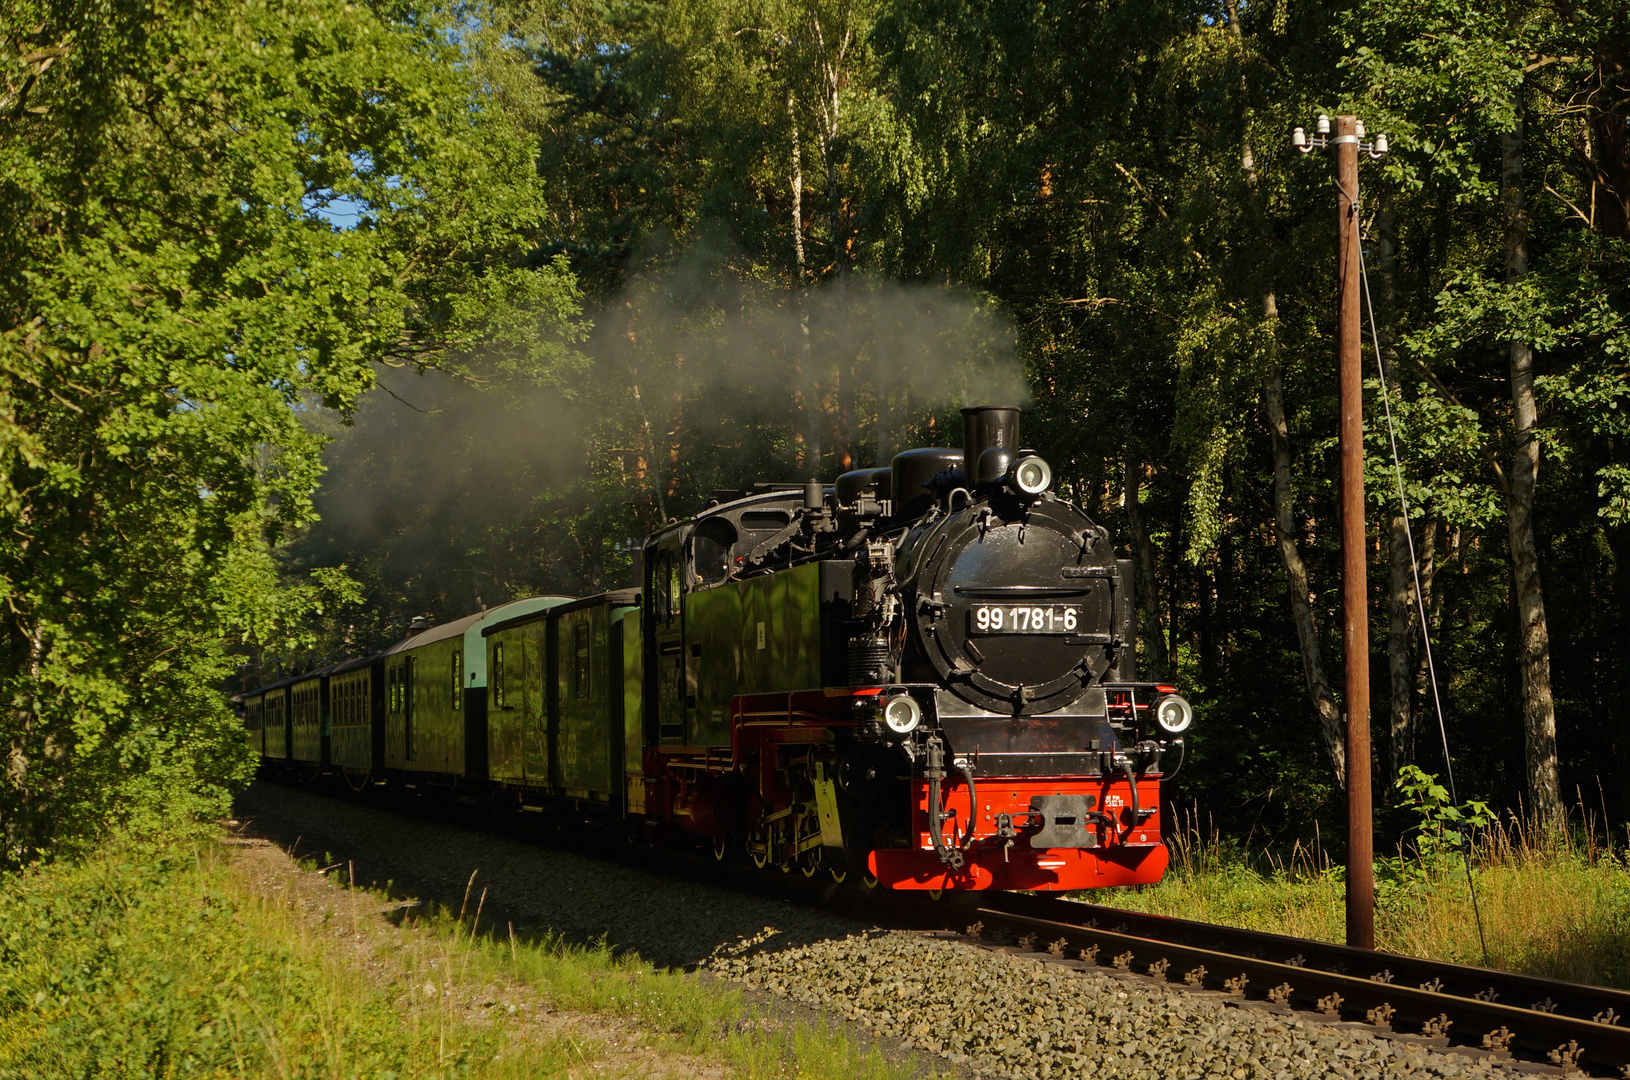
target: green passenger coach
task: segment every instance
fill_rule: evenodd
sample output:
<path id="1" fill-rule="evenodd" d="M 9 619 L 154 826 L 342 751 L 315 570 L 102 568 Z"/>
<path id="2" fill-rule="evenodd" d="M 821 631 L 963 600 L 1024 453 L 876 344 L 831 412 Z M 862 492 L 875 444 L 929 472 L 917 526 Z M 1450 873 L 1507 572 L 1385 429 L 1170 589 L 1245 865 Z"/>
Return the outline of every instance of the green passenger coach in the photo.
<path id="1" fill-rule="evenodd" d="M 622 590 L 560 604 L 490 624 L 485 630 L 490 680 L 488 700 L 488 777 L 512 791 L 525 806 L 530 796 L 560 796 L 620 810 L 639 777 L 639 698 L 636 680 L 631 703 L 625 675 L 630 648 L 638 661 L 638 591 Z"/>
<path id="2" fill-rule="evenodd" d="M 567 601 L 566 597 L 544 596 L 516 601 L 422 631 L 392 647 L 383 654 L 383 767 L 410 772 L 479 779 L 486 777 L 487 661 L 481 629 L 495 622 L 541 610 Z"/>

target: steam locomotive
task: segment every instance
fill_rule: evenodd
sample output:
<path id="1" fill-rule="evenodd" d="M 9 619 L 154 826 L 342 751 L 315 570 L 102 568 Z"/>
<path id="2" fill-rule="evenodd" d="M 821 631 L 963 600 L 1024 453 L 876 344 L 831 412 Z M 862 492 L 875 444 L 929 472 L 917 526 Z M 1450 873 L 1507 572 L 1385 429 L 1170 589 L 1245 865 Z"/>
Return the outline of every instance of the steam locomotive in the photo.
<path id="1" fill-rule="evenodd" d="M 1132 564 L 1115 558 L 1107 531 L 1051 492 L 1050 466 L 1018 443 L 1018 408 L 964 408 L 964 448 L 908 449 L 883 468 L 845 472 L 833 485 L 765 483 L 715 494 L 701 514 L 661 529 L 643 544 L 644 587 L 584 597 L 536 596 L 413 633 L 389 649 L 239 695 L 247 736 L 268 772 L 472 798 L 498 811 L 546 815 L 565 825 L 628 830 L 660 843 L 711 847 L 716 856 L 897 889 L 1067 890 L 1156 882 L 1168 865 L 1158 813 L 1165 761 L 1181 756 L 1194 711 L 1172 686 L 1136 681 Z"/>

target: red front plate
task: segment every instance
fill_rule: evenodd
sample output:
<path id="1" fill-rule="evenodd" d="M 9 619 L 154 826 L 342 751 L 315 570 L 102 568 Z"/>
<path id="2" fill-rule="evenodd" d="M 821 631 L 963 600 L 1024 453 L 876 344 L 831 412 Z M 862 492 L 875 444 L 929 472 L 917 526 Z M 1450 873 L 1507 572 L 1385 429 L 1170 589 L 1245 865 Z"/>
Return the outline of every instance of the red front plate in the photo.
<path id="1" fill-rule="evenodd" d="M 1154 883 L 1162 878 L 1170 857 L 1160 841 L 1161 822 L 1157 813 L 1134 823 L 1130 785 L 1119 775 L 1101 777 L 977 778 L 978 805 L 970 805 L 970 792 L 962 778 L 947 778 L 942 787 L 941 810 L 948 815 L 943 828 L 946 843 L 961 847 L 972 809 L 974 842 L 963 867 L 951 871 L 934 852 L 928 830 L 928 782 L 920 778 L 914 781 L 913 819 L 916 849 L 880 849 L 870 854 L 869 869 L 882 886 L 898 889 L 998 889 L 1059 891 Z M 1093 807 L 1113 819 L 1115 826 L 1094 828 L 1101 847 L 1038 849 L 1029 847 L 1027 829 L 1007 849 L 996 837 L 1000 815 L 1009 814 L 1017 825 L 1026 821 L 1032 798 L 1064 794 L 1093 796 Z M 1160 806 L 1160 779 L 1146 776 L 1138 781 L 1138 806 L 1146 812 Z"/>
<path id="2" fill-rule="evenodd" d="M 1015 845 L 1005 863 L 1001 850 L 977 850 L 970 853 L 964 866 L 954 871 L 946 867 L 935 852 L 884 848 L 870 853 L 868 867 L 881 886 L 894 889 L 982 889 L 1064 891 L 1152 883 L 1161 880 L 1170 859 L 1164 844 L 1142 847 L 1115 847 L 1104 849 L 1051 849 L 1039 851 Z"/>

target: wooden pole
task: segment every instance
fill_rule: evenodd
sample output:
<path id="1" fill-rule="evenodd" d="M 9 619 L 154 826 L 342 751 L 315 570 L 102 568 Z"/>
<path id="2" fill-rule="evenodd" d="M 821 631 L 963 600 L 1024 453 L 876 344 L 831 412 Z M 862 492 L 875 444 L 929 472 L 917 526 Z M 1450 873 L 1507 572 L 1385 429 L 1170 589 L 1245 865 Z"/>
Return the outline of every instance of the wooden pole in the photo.
<path id="1" fill-rule="evenodd" d="M 1348 850 L 1346 897 L 1347 944 L 1358 948 L 1374 949 L 1370 716 L 1363 454 L 1362 381 L 1360 322 L 1360 237 L 1356 203 L 1358 195 L 1358 141 L 1356 116 L 1336 116 L 1333 138 L 1338 192 L 1338 334 L 1340 409 L 1340 486 L 1343 574 Z"/>

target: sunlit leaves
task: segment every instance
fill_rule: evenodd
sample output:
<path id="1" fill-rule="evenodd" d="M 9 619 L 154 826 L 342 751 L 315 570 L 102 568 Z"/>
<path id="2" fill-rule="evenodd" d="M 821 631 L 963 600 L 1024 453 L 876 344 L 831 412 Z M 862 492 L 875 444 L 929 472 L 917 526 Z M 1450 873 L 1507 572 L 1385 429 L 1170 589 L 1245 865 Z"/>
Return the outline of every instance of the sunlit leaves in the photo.
<path id="1" fill-rule="evenodd" d="M 374 383 L 374 363 L 467 370 L 496 363 L 535 383 L 565 370 L 577 292 L 563 264 L 532 258 L 545 205 L 528 141 L 481 105 L 444 19 L 426 6 L 393 13 L 327 0 L 202 5 L 186 0 L 38 0 L 14 9 L 0 35 L 0 62 L 14 68 L 43 47 L 61 50 L 30 85 L 27 108 L 0 113 L 0 500 L 0 587 L 8 603 L 0 684 L 9 699 L 0 726 L 12 763 L 0 792 L 5 862 L 87 835 L 134 807 L 120 793 L 164 791 L 142 778 L 163 775 L 178 797 L 217 800 L 250 764 L 220 693 L 232 643 L 298 640 L 301 613 L 355 596 L 342 573 L 331 570 L 306 586 L 279 589 L 271 545 L 310 519 L 324 440 L 301 420 L 309 399 L 347 412 Z M 362 209 L 356 229 L 339 230 L 314 211 L 313 196 L 344 196 Z"/>

